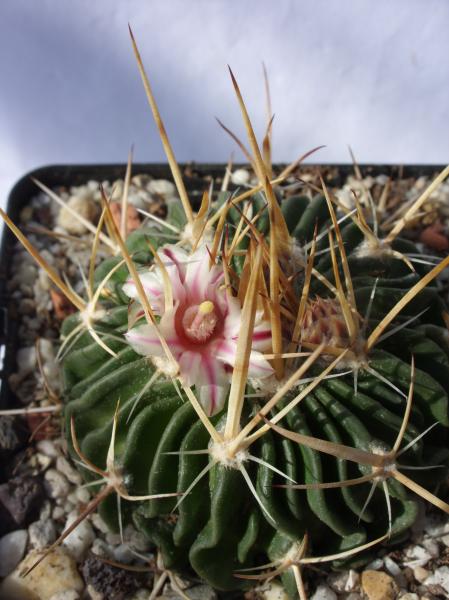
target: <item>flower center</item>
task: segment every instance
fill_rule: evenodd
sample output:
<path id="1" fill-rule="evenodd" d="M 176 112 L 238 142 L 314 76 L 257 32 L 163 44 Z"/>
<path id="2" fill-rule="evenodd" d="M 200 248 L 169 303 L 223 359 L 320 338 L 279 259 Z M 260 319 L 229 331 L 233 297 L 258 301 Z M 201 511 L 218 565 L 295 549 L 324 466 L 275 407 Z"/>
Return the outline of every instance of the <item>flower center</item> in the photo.
<path id="1" fill-rule="evenodd" d="M 211 337 L 215 329 L 218 319 L 213 302 L 207 300 L 198 305 L 194 305 L 187 308 L 182 318 L 182 326 L 187 337 L 193 341 L 200 342 L 205 342 Z"/>

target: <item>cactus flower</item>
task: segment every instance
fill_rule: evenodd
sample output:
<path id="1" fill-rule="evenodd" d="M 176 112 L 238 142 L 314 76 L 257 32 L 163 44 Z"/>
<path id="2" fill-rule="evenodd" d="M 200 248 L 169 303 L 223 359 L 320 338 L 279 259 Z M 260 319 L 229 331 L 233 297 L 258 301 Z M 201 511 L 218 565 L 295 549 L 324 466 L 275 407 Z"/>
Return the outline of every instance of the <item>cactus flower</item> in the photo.
<path id="1" fill-rule="evenodd" d="M 214 415 L 223 408 L 236 355 L 237 343 L 241 322 L 241 303 L 225 289 L 223 268 L 217 265 L 210 266 L 210 260 L 207 248 L 203 245 L 190 255 L 179 247 L 166 245 L 157 252 L 165 270 L 158 266 L 140 275 L 142 284 L 155 314 L 160 316 L 158 327 L 179 365 L 180 376 L 188 387 L 195 385 L 201 403 L 208 415 Z M 143 324 L 129 330 L 126 335 L 127 341 L 137 353 L 150 357 L 159 369 L 172 376 L 155 325 Z M 271 331 L 269 323 L 257 315 L 254 329 L 252 348 L 249 360 L 248 377 L 260 379 L 272 375 L 273 369 L 261 352 L 271 350 Z M 133 280 L 129 279 L 122 288 L 129 297 L 138 301 L 138 294 Z M 166 304 L 167 278 L 171 286 L 172 306 Z"/>

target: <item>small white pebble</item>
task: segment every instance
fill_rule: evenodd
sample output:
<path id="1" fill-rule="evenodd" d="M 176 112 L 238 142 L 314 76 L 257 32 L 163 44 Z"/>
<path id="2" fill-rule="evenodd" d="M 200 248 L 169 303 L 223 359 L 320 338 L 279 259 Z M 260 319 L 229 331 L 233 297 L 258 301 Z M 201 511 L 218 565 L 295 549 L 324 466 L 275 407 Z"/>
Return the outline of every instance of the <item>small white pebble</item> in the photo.
<path id="1" fill-rule="evenodd" d="M 449 566 L 442 566 L 434 571 L 434 573 L 429 576 L 424 582 L 425 585 L 439 585 L 449 594 Z"/>
<path id="2" fill-rule="evenodd" d="M 124 538 L 128 545 L 134 549 L 139 552 L 146 552 L 152 547 L 151 543 L 146 536 L 142 533 L 137 531 L 131 526 L 127 526 L 124 531 Z"/>
<path id="3" fill-rule="evenodd" d="M 91 192 L 95 192 L 98 191 L 99 185 L 98 181 L 90 180 L 89 180 L 84 187 Z"/>
<path id="4" fill-rule="evenodd" d="M 347 592 L 351 592 L 358 588 L 360 581 L 360 575 L 355 570 L 351 569 L 349 571 L 347 580 L 345 586 L 345 591 Z"/>
<path id="5" fill-rule="evenodd" d="M 66 205 L 86 220 L 92 224 L 95 220 L 98 212 L 98 208 L 95 202 L 91 198 L 84 195 L 77 196 L 72 196 Z M 84 233 L 88 230 L 81 221 L 74 217 L 73 213 L 68 208 L 63 207 L 58 216 L 57 224 L 71 234 L 77 234 L 79 235 Z"/>
<path id="6" fill-rule="evenodd" d="M 427 534 L 432 537 L 436 537 L 441 536 L 445 534 L 449 534 L 449 521 L 440 517 L 440 515 L 432 514 L 427 516 L 425 523 L 424 528 Z"/>
<path id="7" fill-rule="evenodd" d="M 25 552 L 28 538 L 28 532 L 25 530 L 16 530 L 0 538 L 0 577 L 5 577 L 12 572 L 21 560 Z"/>
<path id="8" fill-rule="evenodd" d="M 113 549 L 107 545 L 105 541 L 99 538 L 96 538 L 93 543 L 91 547 L 91 552 L 97 556 L 108 557 L 113 558 Z"/>
<path id="9" fill-rule="evenodd" d="M 260 590 L 261 597 L 265 600 L 289 600 L 289 597 L 285 591 L 282 585 L 281 585 L 275 581 L 271 582 L 265 586 Z"/>
<path id="10" fill-rule="evenodd" d="M 411 560 L 404 561 L 403 565 L 413 568 L 419 566 L 424 566 L 430 561 L 432 557 L 426 549 L 419 545 L 408 547 L 405 551 L 405 556 Z"/>
<path id="11" fill-rule="evenodd" d="M 80 502 L 85 504 L 88 503 L 91 497 L 88 489 L 86 488 L 78 487 L 75 492 L 77 500 Z"/>
<path id="12" fill-rule="evenodd" d="M 88 596 L 89 600 L 105 600 L 104 595 L 99 593 L 95 589 L 92 585 L 88 585 L 86 589 Z"/>
<path id="13" fill-rule="evenodd" d="M 135 194 L 130 194 L 128 198 L 128 203 L 133 206 L 137 208 L 143 209 L 147 208 L 147 202 L 151 202 L 151 198 L 147 193 L 147 197 L 145 199 L 143 198 L 141 193 L 133 193 Z"/>
<path id="14" fill-rule="evenodd" d="M 17 279 L 21 284 L 29 286 L 33 284 L 37 274 L 37 267 L 32 264 L 25 264 L 27 265 L 22 265 L 20 269 L 18 269 L 17 274 Z"/>
<path id="15" fill-rule="evenodd" d="M 44 454 L 38 452 L 35 456 L 36 459 L 41 471 L 45 471 L 51 464 L 52 463 L 52 459 Z"/>
<path id="16" fill-rule="evenodd" d="M 67 590 L 60 592 L 55 593 L 57 594 L 52 595 L 50 599 L 48 600 L 79 600 L 80 596 L 78 592 L 76 590 L 72 589 L 73 590 Z"/>
<path id="17" fill-rule="evenodd" d="M 59 499 L 67 496 L 70 490 L 70 486 L 67 480 L 64 475 L 55 469 L 50 469 L 46 471 L 44 476 L 45 486 L 50 497 Z"/>
<path id="18" fill-rule="evenodd" d="M 61 473 L 72 483 L 76 485 L 80 485 L 82 483 L 82 479 L 80 474 L 69 462 L 66 458 L 61 455 L 57 457 L 56 465 L 56 469 Z"/>
<path id="19" fill-rule="evenodd" d="M 380 570 L 383 566 L 383 560 L 379 558 L 377 559 L 375 559 L 367 565 L 366 564 L 365 570 L 376 570 L 374 571 Z"/>
<path id="20" fill-rule="evenodd" d="M 132 562 L 136 557 L 130 549 L 126 544 L 120 544 L 113 549 L 114 558 L 117 562 L 127 564 Z"/>
<path id="21" fill-rule="evenodd" d="M 439 546 L 437 541 L 431 538 L 425 538 L 422 542 L 423 547 L 428 551 L 432 558 L 438 558 L 440 554 Z"/>
<path id="22" fill-rule="evenodd" d="M 420 583 L 424 582 L 426 578 L 430 575 L 430 571 L 420 566 L 418 566 L 413 569 L 413 573 L 415 580 L 419 582 Z"/>
<path id="23" fill-rule="evenodd" d="M 59 506 L 55 506 L 52 513 L 52 518 L 57 521 L 58 520 L 62 518 L 65 514 L 65 512 L 63 508 Z"/>
<path id="24" fill-rule="evenodd" d="M 91 517 L 91 520 L 95 528 L 99 530 L 101 532 L 105 534 L 109 533 L 109 529 L 102 519 L 98 514 L 99 513 L 93 513 Z"/>
<path id="25" fill-rule="evenodd" d="M 67 501 L 71 503 L 73 506 L 77 506 L 78 502 L 78 499 L 76 491 L 76 490 L 71 489 L 74 490 L 70 492 L 67 496 Z"/>
<path id="26" fill-rule="evenodd" d="M 44 454 L 50 458 L 57 458 L 59 455 L 59 450 L 51 440 L 41 440 L 36 444 L 38 451 Z"/>
<path id="27" fill-rule="evenodd" d="M 46 520 L 50 518 L 52 510 L 52 505 L 50 501 L 51 500 L 46 499 L 43 503 L 39 512 L 39 520 Z"/>
<path id="28" fill-rule="evenodd" d="M 250 177 L 250 173 L 245 169 L 236 169 L 232 174 L 231 176 L 231 180 L 234 185 L 245 185 L 249 183 Z"/>
<path id="29" fill-rule="evenodd" d="M 34 346 L 29 347 L 24 347 L 19 349 L 16 356 L 17 363 L 19 370 L 19 375 L 24 376 L 33 371 L 36 367 L 36 351 Z"/>
<path id="30" fill-rule="evenodd" d="M 56 530 L 54 522 L 49 519 L 45 520 L 40 520 L 31 524 L 28 529 L 30 542 L 33 548 L 40 550 L 53 543 L 56 538 Z"/>
<path id="31" fill-rule="evenodd" d="M 59 506 L 63 507 L 65 514 L 67 514 L 73 510 L 75 510 L 74 509 L 76 505 L 74 504 L 69 500 L 65 497 L 58 497 L 60 498 L 56 498 L 56 504 Z"/>
<path id="32" fill-rule="evenodd" d="M 45 248 L 41 251 L 41 255 L 48 264 L 52 266 L 55 266 L 56 256 L 55 258 L 54 254 L 49 251 L 49 249 Z"/>
<path id="33" fill-rule="evenodd" d="M 81 560 L 87 551 L 91 546 L 95 538 L 94 532 L 90 522 L 85 519 L 80 523 L 78 525 L 75 530 L 66 537 L 63 543 L 70 552 L 77 560 Z M 79 515 L 77 511 L 73 511 L 68 516 L 64 529 L 66 529 L 77 519 Z"/>
<path id="34" fill-rule="evenodd" d="M 328 586 L 320 583 L 316 589 L 315 593 L 311 596 L 310 600 L 337 600 L 337 594 Z"/>
<path id="35" fill-rule="evenodd" d="M 150 181 L 147 187 L 148 191 L 152 194 L 160 195 L 166 197 L 173 197 L 176 193 L 176 189 L 174 184 L 169 181 L 161 179 L 159 180 L 155 179 L 155 180 Z"/>
<path id="36" fill-rule="evenodd" d="M 384 563 L 385 567 L 390 574 L 394 577 L 401 575 L 401 570 L 397 563 L 389 557 L 385 555 L 384 559 Z"/>

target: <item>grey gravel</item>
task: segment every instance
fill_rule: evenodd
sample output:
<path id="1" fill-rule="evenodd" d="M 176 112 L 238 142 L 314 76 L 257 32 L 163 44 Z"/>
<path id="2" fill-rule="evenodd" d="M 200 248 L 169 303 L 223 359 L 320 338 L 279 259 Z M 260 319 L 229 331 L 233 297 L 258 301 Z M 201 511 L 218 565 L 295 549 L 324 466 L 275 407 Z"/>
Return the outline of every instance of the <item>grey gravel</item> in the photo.
<path id="1" fill-rule="evenodd" d="M 337 600 L 337 594 L 328 586 L 324 584 L 320 584 L 316 589 L 315 593 L 311 596 L 310 600 Z"/>
<path id="2" fill-rule="evenodd" d="M 80 485 L 82 483 L 82 479 L 80 474 L 69 462 L 64 456 L 58 455 L 56 462 L 56 469 L 66 477 L 68 481 L 76 485 Z"/>
<path id="3" fill-rule="evenodd" d="M 422 546 L 418 545 L 414 545 L 405 549 L 405 556 L 407 557 L 407 561 L 404 562 L 404 565 L 413 568 L 419 566 L 423 567 L 430 561 L 432 557 L 428 551 Z"/>
<path id="4" fill-rule="evenodd" d="M 364 567 L 366 571 L 367 570 L 378 570 L 382 569 L 383 565 L 384 564 L 382 559 L 378 558 L 372 561 L 367 565 Z"/>
<path id="5" fill-rule="evenodd" d="M 66 591 L 55 593 L 57 594 L 52 595 L 50 599 L 48 600 L 79 600 L 80 596 L 80 594 L 75 590 L 66 590 Z"/>
<path id="6" fill-rule="evenodd" d="M 56 540 L 57 534 L 54 522 L 50 518 L 45 520 L 40 520 L 33 523 L 29 526 L 28 530 L 30 542 L 33 548 L 40 550 L 51 544 Z"/>
<path id="7" fill-rule="evenodd" d="M 45 474 L 44 478 L 45 480 L 45 486 L 49 496 L 52 498 L 62 498 L 67 496 L 70 491 L 70 487 L 69 483 L 64 475 L 55 469 L 49 469 Z"/>
<path id="8" fill-rule="evenodd" d="M 95 538 L 95 535 L 92 526 L 88 520 L 83 520 L 70 535 L 65 538 L 63 544 L 78 561 L 82 560 L 91 546 Z M 64 528 L 65 530 L 78 518 L 79 514 L 76 510 L 68 515 Z"/>
<path id="9" fill-rule="evenodd" d="M 25 530 L 16 530 L 0 538 L 0 577 L 5 577 L 11 573 L 20 562 L 24 555 L 28 538 L 28 532 Z"/>
<path id="10" fill-rule="evenodd" d="M 449 594 L 449 566 L 442 566 L 434 571 L 434 573 L 429 576 L 424 582 L 426 586 L 433 585 L 439 585 Z"/>
<path id="11" fill-rule="evenodd" d="M 59 449 L 57 448 L 55 444 L 52 440 L 45 439 L 37 442 L 36 446 L 39 452 L 53 459 L 58 457 L 60 453 Z"/>
<path id="12" fill-rule="evenodd" d="M 190 600 L 217 600 L 217 595 L 213 589 L 209 586 L 205 585 L 197 585 L 186 590 L 186 594 Z"/>
<path id="13" fill-rule="evenodd" d="M 384 558 L 384 564 L 387 571 L 394 577 L 401 575 L 401 570 L 397 563 L 388 556 L 387 556 L 385 557 Z"/>

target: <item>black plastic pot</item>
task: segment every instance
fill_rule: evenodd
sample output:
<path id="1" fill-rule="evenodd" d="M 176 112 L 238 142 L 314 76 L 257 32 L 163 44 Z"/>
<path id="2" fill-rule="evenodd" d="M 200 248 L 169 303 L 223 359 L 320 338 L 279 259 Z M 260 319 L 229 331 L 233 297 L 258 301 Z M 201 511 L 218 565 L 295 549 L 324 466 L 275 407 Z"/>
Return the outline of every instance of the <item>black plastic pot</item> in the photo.
<path id="1" fill-rule="evenodd" d="M 112 181 L 124 177 L 126 166 L 122 164 L 104 164 L 102 165 L 55 165 L 39 168 L 27 174 L 16 183 L 9 195 L 7 205 L 7 213 L 14 222 L 18 222 L 21 211 L 39 191 L 30 178 L 35 177 L 50 188 L 69 187 L 75 185 L 81 185 L 90 180 L 102 181 L 107 180 Z M 17 345 L 18 318 L 14 305 L 8 297 L 7 282 L 11 274 L 11 261 L 9 260 L 15 241 L 13 234 L 5 227 L 0 250 L 0 408 L 14 405 L 14 397 L 8 385 L 8 377 L 15 369 L 15 360 Z M 202 193 L 210 184 L 208 176 L 216 177 L 225 174 L 225 164 L 190 164 L 181 166 L 185 174 L 185 183 L 193 201 L 199 200 Z M 444 167 L 429 165 L 396 166 L 390 165 L 360 165 L 364 175 L 386 174 L 395 179 L 405 177 L 432 176 Z M 133 174 L 148 174 L 158 179 L 172 179 L 168 164 L 133 164 Z M 323 169 L 328 170 L 328 183 L 335 186 L 343 185 L 345 178 L 353 169 L 352 165 L 322 165 Z"/>

